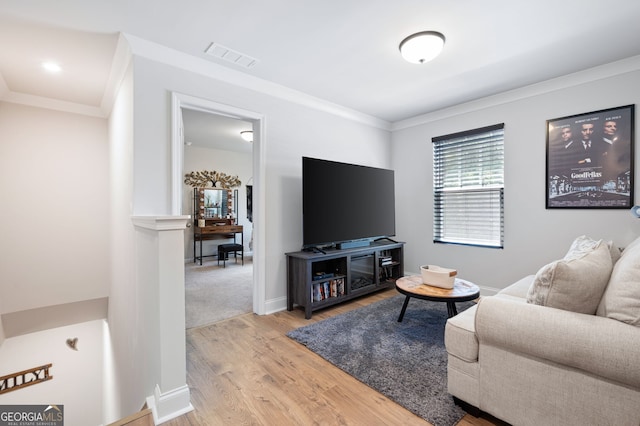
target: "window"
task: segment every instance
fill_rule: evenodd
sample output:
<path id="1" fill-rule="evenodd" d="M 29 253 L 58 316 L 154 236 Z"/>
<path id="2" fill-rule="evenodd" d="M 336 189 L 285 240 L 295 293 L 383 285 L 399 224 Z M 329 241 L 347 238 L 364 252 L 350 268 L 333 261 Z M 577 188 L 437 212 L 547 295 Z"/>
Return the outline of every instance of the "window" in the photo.
<path id="1" fill-rule="evenodd" d="M 504 124 L 433 138 L 434 208 L 434 243 L 451 243 L 502 248 L 504 237 Z"/>

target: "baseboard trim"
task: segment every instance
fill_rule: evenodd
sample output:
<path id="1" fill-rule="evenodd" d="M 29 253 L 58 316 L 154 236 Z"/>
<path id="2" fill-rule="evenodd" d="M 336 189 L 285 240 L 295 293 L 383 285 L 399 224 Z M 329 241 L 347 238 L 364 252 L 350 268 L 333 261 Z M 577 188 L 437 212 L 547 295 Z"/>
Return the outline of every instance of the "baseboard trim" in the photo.
<path id="1" fill-rule="evenodd" d="M 188 386 L 186 385 L 180 387 L 164 393 L 161 392 L 159 385 L 156 385 L 154 395 L 147 397 L 147 405 L 152 411 L 155 425 L 161 424 L 194 410 L 193 406 L 190 402 L 190 392 Z"/>
<path id="2" fill-rule="evenodd" d="M 279 297 L 281 298 L 270 299 L 265 302 L 265 314 L 267 315 L 286 310 L 287 304 L 286 297 Z"/>

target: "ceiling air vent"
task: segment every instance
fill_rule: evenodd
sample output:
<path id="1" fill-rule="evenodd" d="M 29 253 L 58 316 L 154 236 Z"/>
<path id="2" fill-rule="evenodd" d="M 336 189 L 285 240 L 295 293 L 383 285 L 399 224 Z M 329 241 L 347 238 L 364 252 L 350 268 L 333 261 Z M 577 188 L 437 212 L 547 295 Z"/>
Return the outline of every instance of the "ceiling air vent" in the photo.
<path id="1" fill-rule="evenodd" d="M 205 53 L 212 56 L 234 64 L 241 67 L 249 69 L 255 66 L 258 62 L 258 60 L 254 58 L 219 44 L 214 42 L 205 50 Z"/>

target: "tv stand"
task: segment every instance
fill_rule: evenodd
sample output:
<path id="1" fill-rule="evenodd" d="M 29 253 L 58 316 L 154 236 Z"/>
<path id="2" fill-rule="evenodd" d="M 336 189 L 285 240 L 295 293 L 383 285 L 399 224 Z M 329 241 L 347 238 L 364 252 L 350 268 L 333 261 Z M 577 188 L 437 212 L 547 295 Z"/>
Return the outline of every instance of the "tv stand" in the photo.
<path id="1" fill-rule="evenodd" d="M 287 259 L 287 310 L 292 311 L 295 305 L 304 307 L 306 320 L 311 318 L 313 311 L 344 302 L 377 291 L 393 287 L 397 279 L 404 276 L 403 259 L 403 242 L 384 243 L 374 241 L 365 247 L 349 248 L 327 248 L 321 253 L 306 251 L 286 253 Z"/>

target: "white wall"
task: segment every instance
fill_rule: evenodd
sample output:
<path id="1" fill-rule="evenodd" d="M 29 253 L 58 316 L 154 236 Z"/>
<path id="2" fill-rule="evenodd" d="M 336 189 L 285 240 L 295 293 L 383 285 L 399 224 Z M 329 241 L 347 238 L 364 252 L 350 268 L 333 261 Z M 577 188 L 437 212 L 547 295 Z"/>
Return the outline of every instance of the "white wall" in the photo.
<path id="1" fill-rule="evenodd" d="M 50 371 L 51 380 L 4 394 L 0 398 L 2 405 L 59 404 L 64 406 L 64 418 L 66 426 L 94 426 L 103 424 L 102 413 L 102 379 L 103 337 L 107 328 L 104 320 L 90 321 L 23 335 L 7 339 L 0 350 L 0 358 L 1 374 L 8 374 L 52 363 Z M 78 338 L 75 351 L 65 344 L 68 338 Z"/>
<path id="2" fill-rule="evenodd" d="M 184 174 L 194 171 L 213 170 L 233 176 L 238 176 L 241 182 L 240 186 L 234 189 L 238 189 L 238 224 L 243 226 L 245 252 L 250 251 L 249 247 L 252 231 L 252 223 L 248 221 L 246 213 L 246 185 L 253 176 L 252 165 L 252 154 L 207 148 L 193 145 L 184 147 Z M 183 189 L 183 213 L 193 217 L 193 187 L 184 184 Z M 193 228 L 189 228 L 185 234 L 185 261 L 193 261 Z M 206 256 L 215 253 L 217 245 L 223 243 L 225 239 L 203 240 L 203 251 Z M 237 241 L 239 244 L 240 240 L 238 233 Z"/>
<path id="3" fill-rule="evenodd" d="M 111 340 L 110 345 L 114 361 L 113 366 L 113 376 L 105 391 L 105 422 L 112 422 L 120 418 L 138 411 L 144 403 L 145 399 L 152 391 L 152 386 L 145 388 L 144 381 L 145 371 L 152 359 L 147 359 L 153 349 L 142 345 L 145 324 L 140 321 L 140 306 L 150 303 L 140 291 L 136 280 L 134 230 L 132 219 L 134 145 L 133 140 L 134 113 L 133 104 L 133 70 L 129 68 L 117 94 L 109 120 L 110 207 L 111 235 L 111 273 L 109 311 L 108 320 Z M 149 295 L 151 301 L 154 295 Z"/>
<path id="4" fill-rule="evenodd" d="M 576 114 L 631 104 L 640 103 L 640 93 L 632 88 L 640 85 L 640 70 L 596 81 L 572 86 L 577 77 L 562 79 L 563 87 L 547 93 L 527 94 L 532 91 L 523 89 L 503 98 L 512 100 L 499 103 L 500 97 L 453 108 L 449 111 L 420 118 L 424 123 L 393 131 L 393 166 L 396 171 L 397 187 L 396 211 L 398 238 L 407 242 L 405 254 L 405 272 L 418 272 L 421 264 L 429 263 L 458 269 L 460 276 L 488 288 L 503 288 L 526 274 L 535 274 L 542 265 L 564 256 L 574 238 L 583 234 L 598 238 L 611 239 L 623 246 L 640 234 L 640 221 L 632 217 L 628 210 L 545 210 L 545 143 L 546 120 Z M 476 128 L 501 122 L 505 123 L 505 236 L 504 249 L 493 249 L 433 243 L 432 160 L 432 137 Z"/>
<path id="5" fill-rule="evenodd" d="M 0 286 L 0 314 L 106 297 L 109 291 L 109 221 L 107 120 L 9 103 L 0 102 L 0 192 L 2 199 L 0 226 L 0 270 L 2 274 Z"/>
<path id="6" fill-rule="evenodd" d="M 390 164 L 389 132 L 296 104 L 139 57 L 135 57 L 135 156 L 141 160 L 136 161 L 135 173 L 134 210 L 137 215 L 170 214 L 169 174 L 170 146 L 170 92 L 174 91 L 255 112 L 265 115 L 266 137 L 264 143 L 266 162 L 265 205 L 266 227 L 265 279 L 267 300 L 277 300 L 283 309 L 286 305 L 285 252 L 299 250 L 302 244 L 301 156 L 310 156 L 387 168 Z"/>
<path id="7" fill-rule="evenodd" d="M 148 215 L 135 216 L 134 190 L 138 177 L 144 176 L 145 164 L 154 163 L 154 158 L 139 150 L 139 145 L 145 146 L 147 138 L 135 139 L 138 126 L 155 128 L 154 124 L 144 123 L 139 125 L 136 120 L 137 108 L 135 96 L 134 64 L 130 63 L 118 90 L 109 120 L 111 198 L 111 291 L 109 303 L 109 321 L 110 341 L 105 344 L 110 358 L 105 360 L 105 382 L 103 406 L 105 424 L 139 411 L 145 403 L 154 408 L 154 419 L 166 420 L 168 416 L 177 415 L 172 409 L 182 412 L 190 407 L 188 389 L 186 385 L 186 363 L 184 299 L 184 267 L 182 259 L 186 217 L 175 220 L 168 217 L 167 212 L 161 212 L 155 217 Z M 149 188 L 150 193 L 158 189 L 155 184 Z M 168 193 L 169 188 L 161 188 Z"/>
<path id="8" fill-rule="evenodd" d="M 105 312 L 103 304 L 94 302 L 109 296 L 110 259 L 109 246 L 109 197 L 107 120 L 103 119 L 15 104 L 0 102 L 0 193 L 3 199 L 0 226 L 0 312 L 5 318 L 0 324 L 0 374 L 7 374 L 50 363 L 53 380 L 1 396 L 3 404 L 59 403 L 65 405 L 65 420 L 70 425 L 96 425 L 102 422 L 102 379 L 101 374 L 104 320 L 81 322 L 80 317 L 104 318 Z M 14 331 L 25 325 L 19 322 L 44 331 L 9 336 L 2 342 L 3 326 Z M 77 352 L 65 346 L 66 338 L 79 337 Z M 61 319 L 74 325 L 52 328 L 60 323 Z M 86 308 L 100 310 L 94 314 L 86 312 Z"/>

